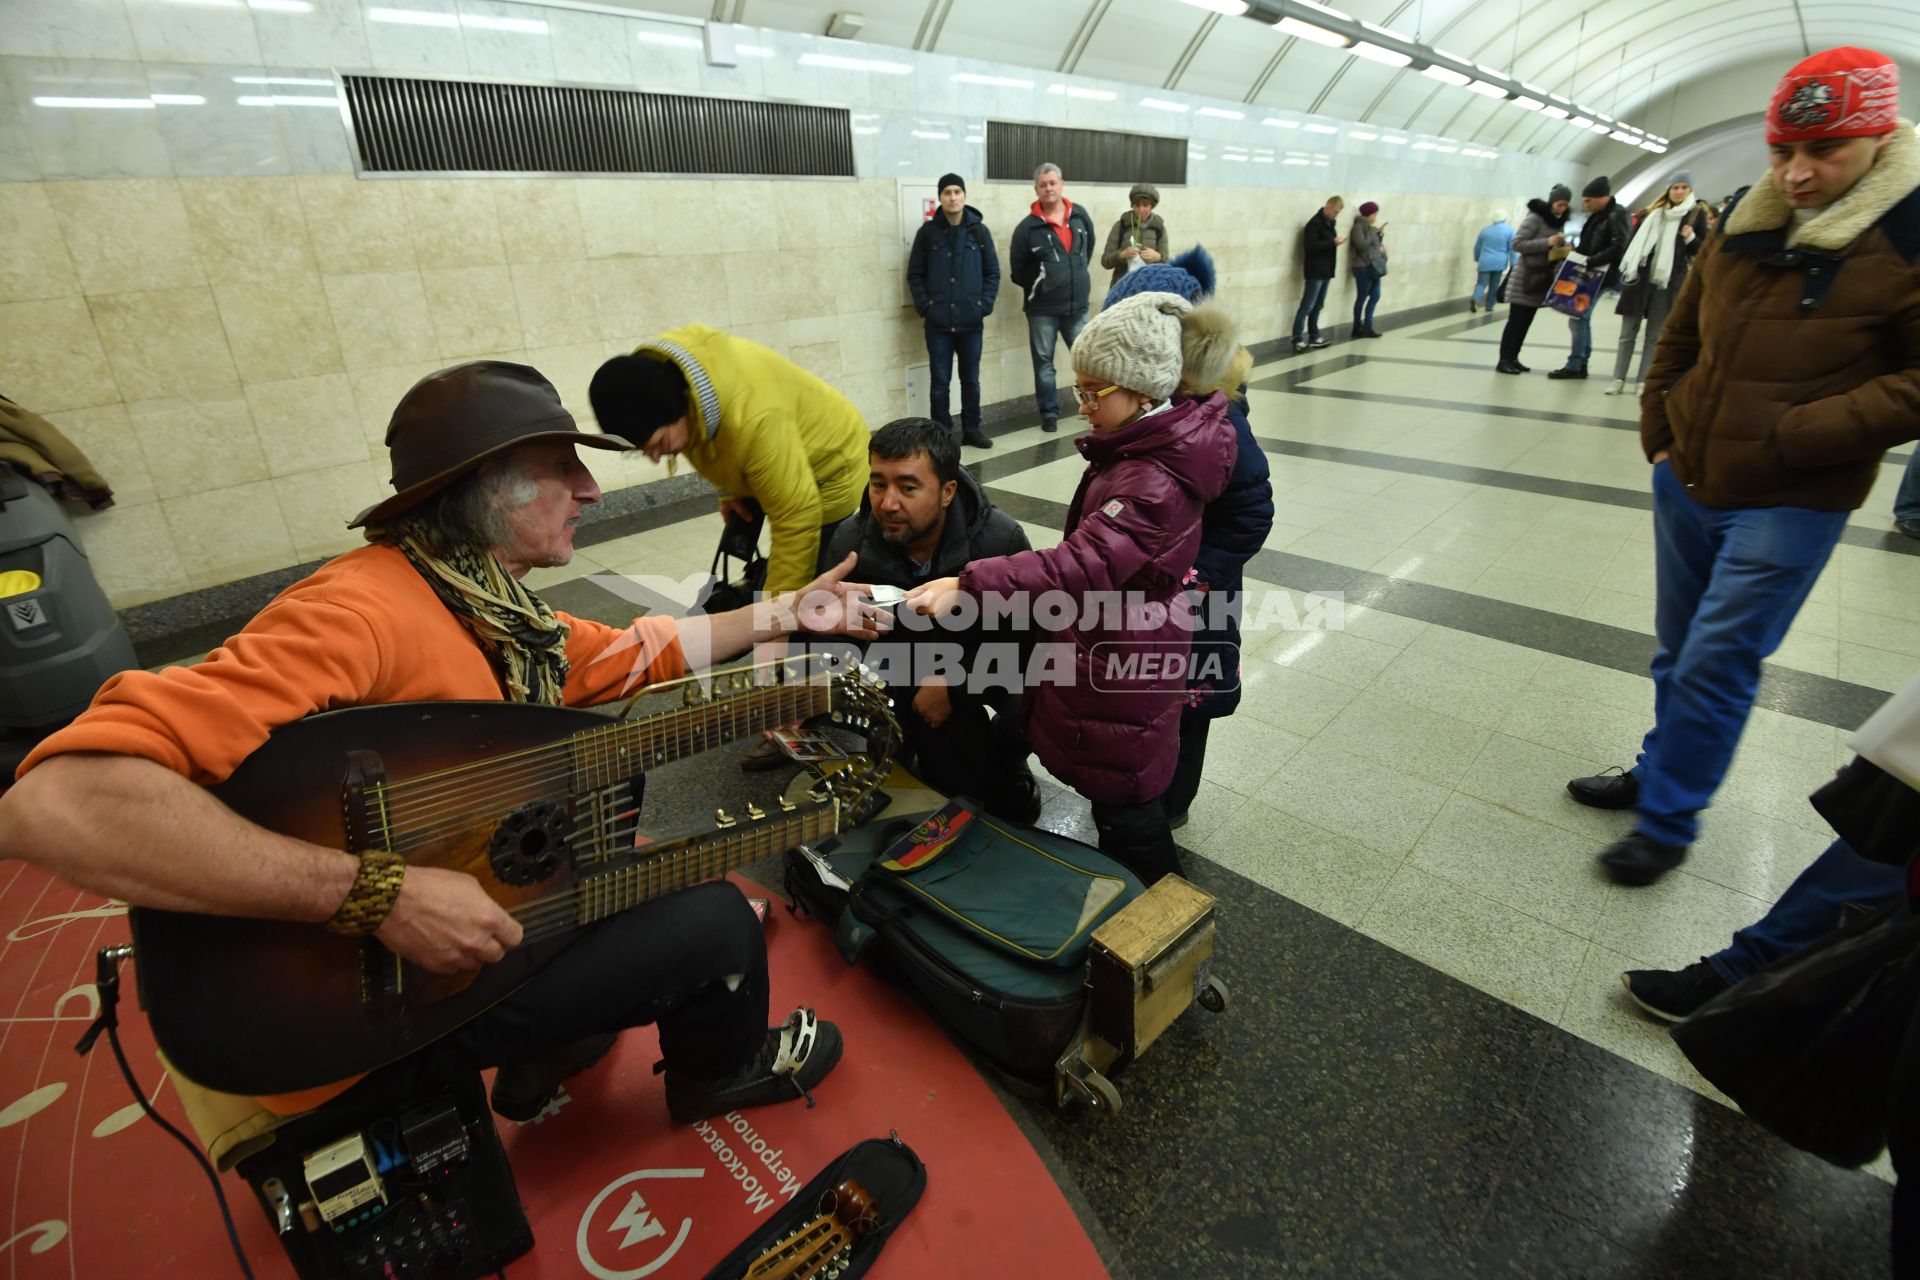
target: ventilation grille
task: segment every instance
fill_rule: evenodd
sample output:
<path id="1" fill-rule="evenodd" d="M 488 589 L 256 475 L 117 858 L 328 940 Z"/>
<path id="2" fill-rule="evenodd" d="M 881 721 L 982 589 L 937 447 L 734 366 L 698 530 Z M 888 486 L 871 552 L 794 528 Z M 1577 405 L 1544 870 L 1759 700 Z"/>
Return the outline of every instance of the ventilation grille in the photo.
<path id="1" fill-rule="evenodd" d="M 617 90 L 348 75 L 343 80 L 363 172 L 651 173 L 807 176 L 855 176 L 850 119 L 846 109 Z"/>
<path id="2" fill-rule="evenodd" d="M 1160 185 L 1184 185 L 1187 179 L 1188 142 L 1185 138 L 988 121 L 986 138 L 988 178 L 996 180 L 1028 181 L 1042 162 L 1059 165 L 1067 182 L 1131 184 L 1144 181 Z"/>

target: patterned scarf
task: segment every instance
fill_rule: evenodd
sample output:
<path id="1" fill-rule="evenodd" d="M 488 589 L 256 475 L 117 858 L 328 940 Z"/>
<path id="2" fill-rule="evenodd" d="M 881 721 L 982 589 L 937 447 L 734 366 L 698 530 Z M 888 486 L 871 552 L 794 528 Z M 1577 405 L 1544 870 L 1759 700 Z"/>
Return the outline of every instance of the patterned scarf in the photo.
<path id="1" fill-rule="evenodd" d="M 437 557 L 417 533 L 407 533 L 394 541 L 448 609 L 469 629 L 502 677 L 511 701 L 560 705 L 568 672 L 566 650 L 569 628 L 557 618 L 552 609 L 508 573 L 493 554 L 464 549 L 446 558 Z"/>

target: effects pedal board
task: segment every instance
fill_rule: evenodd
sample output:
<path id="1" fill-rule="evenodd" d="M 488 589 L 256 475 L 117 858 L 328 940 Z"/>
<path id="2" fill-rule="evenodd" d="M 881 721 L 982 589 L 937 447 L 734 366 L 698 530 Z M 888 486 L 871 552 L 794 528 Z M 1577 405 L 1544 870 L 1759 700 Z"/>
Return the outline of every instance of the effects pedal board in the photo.
<path id="1" fill-rule="evenodd" d="M 406 1100 L 366 1100 L 343 1107 L 350 1095 L 276 1131 L 274 1146 L 240 1161 L 238 1170 L 251 1184 L 301 1280 L 467 1280 L 491 1276 L 532 1248 L 533 1238 L 477 1075 L 471 1081 Z"/>

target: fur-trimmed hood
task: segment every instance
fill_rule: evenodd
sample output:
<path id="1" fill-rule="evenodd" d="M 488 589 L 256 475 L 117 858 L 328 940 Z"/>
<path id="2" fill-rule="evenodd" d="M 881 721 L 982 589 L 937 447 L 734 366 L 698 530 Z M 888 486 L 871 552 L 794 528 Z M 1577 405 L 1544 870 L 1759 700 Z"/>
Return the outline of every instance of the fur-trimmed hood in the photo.
<path id="1" fill-rule="evenodd" d="M 1771 169 L 1764 174 L 1738 203 L 1722 231 L 1729 236 L 1788 227 L 1787 243 L 1835 254 L 1849 246 L 1920 185 L 1920 138 L 1916 138 L 1913 121 L 1900 119 L 1872 168 L 1847 193 L 1801 225 L 1792 226 L 1792 207 L 1778 187 Z"/>

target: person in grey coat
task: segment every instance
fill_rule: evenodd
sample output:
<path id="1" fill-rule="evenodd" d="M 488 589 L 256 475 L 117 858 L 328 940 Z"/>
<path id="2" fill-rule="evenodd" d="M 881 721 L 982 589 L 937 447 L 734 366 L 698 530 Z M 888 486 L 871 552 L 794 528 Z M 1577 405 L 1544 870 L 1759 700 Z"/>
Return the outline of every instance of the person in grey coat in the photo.
<path id="1" fill-rule="evenodd" d="M 1498 372 L 1517 375 L 1529 371 L 1517 358 L 1539 307 L 1543 306 L 1555 269 L 1548 257 L 1553 250 L 1567 244 L 1563 233 L 1571 200 L 1571 190 L 1564 185 L 1554 185 L 1545 201 L 1533 198 L 1510 246 L 1516 257 L 1507 285 L 1508 316 L 1501 339 Z"/>
<path id="2" fill-rule="evenodd" d="M 1359 338 L 1377 338 L 1381 336 L 1373 327 L 1373 317 L 1381 292 L 1381 280 L 1387 272 L 1387 257 L 1383 236 L 1385 224 L 1378 221 L 1379 205 L 1368 200 L 1361 204 L 1349 232 L 1350 264 L 1356 287 L 1353 317 L 1352 336 Z"/>

